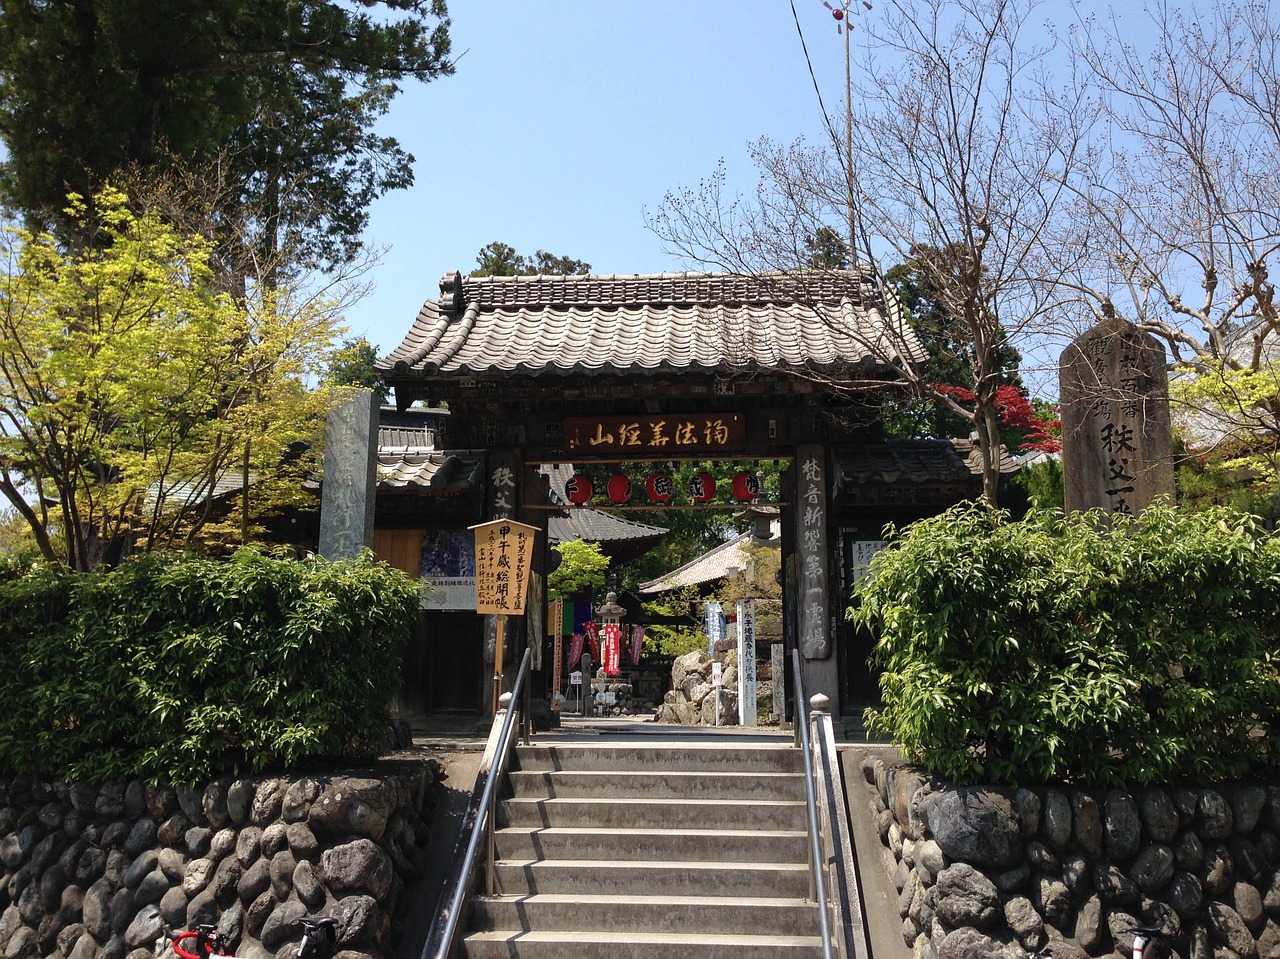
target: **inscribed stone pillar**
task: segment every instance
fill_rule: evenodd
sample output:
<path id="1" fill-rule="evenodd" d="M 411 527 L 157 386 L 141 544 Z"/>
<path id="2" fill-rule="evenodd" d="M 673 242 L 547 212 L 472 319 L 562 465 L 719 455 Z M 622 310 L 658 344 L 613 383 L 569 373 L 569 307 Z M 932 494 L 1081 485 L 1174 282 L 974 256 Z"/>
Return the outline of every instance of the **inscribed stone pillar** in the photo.
<path id="1" fill-rule="evenodd" d="M 1060 359 L 1060 391 L 1066 512 L 1100 508 L 1109 513 L 1137 514 L 1158 496 L 1174 496 L 1171 434 L 1165 349 L 1157 340 L 1123 319 L 1106 319 L 1078 337 L 1063 352 Z"/>
<path id="2" fill-rule="evenodd" d="M 373 541 L 376 487 L 377 442 L 379 409 L 376 394 L 371 391 L 363 391 L 330 413 L 326 422 L 319 542 L 319 554 L 332 560 L 357 558 L 365 547 L 371 547 Z"/>
<path id="3" fill-rule="evenodd" d="M 829 516 L 825 449 L 819 445 L 803 445 L 796 448 L 795 505 L 792 510 L 795 557 L 797 568 L 797 644 L 801 654 L 803 678 L 808 697 L 819 693 L 827 695 L 836 709 L 839 703 L 837 664 L 832 645 L 828 541 Z"/>

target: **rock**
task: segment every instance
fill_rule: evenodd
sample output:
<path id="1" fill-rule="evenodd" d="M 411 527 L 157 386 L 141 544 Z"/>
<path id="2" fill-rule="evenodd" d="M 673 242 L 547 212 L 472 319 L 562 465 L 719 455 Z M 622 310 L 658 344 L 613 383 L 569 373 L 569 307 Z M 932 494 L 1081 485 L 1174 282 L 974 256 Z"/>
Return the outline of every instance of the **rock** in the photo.
<path id="1" fill-rule="evenodd" d="M 279 901 L 285 900 L 293 889 L 293 880 L 297 865 L 297 861 L 291 853 L 286 850 L 269 860 L 270 887 Z M 300 896 L 305 903 L 307 898 Z"/>
<path id="2" fill-rule="evenodd" d="M 123 880 L 126 887 L 135 888 L 139 885 L 144 877 L 156 869 L 158 864 L 158 853 L 153 849 L 147 849 L 136 857 L 124 873 Z"/>
<path id="3" fill-rule="evenodd" d="M 1029 838 L 1036 835 L 1039 829 L 1043 805 L 1040 796 L 1034 791 L 1027 789 L 1017 789 L 1014 794 L 1013 802 L 1015 810 L 1022 827 L 1023 836 Z"/>
<path id="4" fill-rule="evenodd" d="M 263 781 L 258 785 L 249 814 L 251 823 L 263 827 L 274 824 L 280 815 L 287 784 L 282 779 L 272 778 Z"/>
<path id="5" fill-rule="evenodd" d="M 1199 833 L 1203 839 L 1227 839 L 1233 832 L 1233 817 L 1231 807 L 1221 793 L 1211 788 L 1205 788 L 1199 791 L 1197 811 L 1200 821 Z"/>
<path id="6" fill-rule="evenodd" d="M 153 943 L 163 933 L 163 923 L 158 906 L 154 904 L 146 904 L 136 915 L 123 934 L 124 942 L 128 948 L 139 948 Z"/>
<path id="7" fill-rule="evenodd" d="M 1127 861 L 1137 855 L 1142 840 L 1141 821 L 1137 804 L 1130 794 L 1117 790 L 1108 791 L 1103 807 L 1103 820 L 1106 856 L 1116 861 Z"/>
<path id="8" fill-rule="evenodd" d="M 206 826 L 193 826 L 185 831 L 184 840 L 190 855 L 194 857 L 200 857 L 208 854 L 211 847 L 212 831 Z"/>
<path id="9" fill-rule="evenodd" d="M 144 818 L 137 820 L 124 841 L 123 849 L 128 855 L 136 857 L 146 851 L 154 853 L 157 839 L 157 824 L 151 819 Z"/>
<path id="10" fill-rule="evenodd" d="M 241 876 L 236 887 L 236 896 L 241 903 L 251 903 L 262 893 L 271 888 L 271 874 L 268 860 L 259 858 Z"/>
<path id="11" fill-rule="evenodd" d="M 1229 851 L 1225 846 L 1218 844 L 1208 848 L 1201 872 L 1206 892 L 1213 898 L 1221 898 L 1226 896 L 1235 878 L 1234 871 L 1234 863 Z"/>
<path id="12" fill-rule="evenodd" d="M 286 829 L 287 846 L 296 859 L 301 859 L 313 860 L 318 858 L 320 851 L 319 843 L 313 831 L 305 823 L 299 822 L 289 823 Z"/>
<path id="13" fill-rule="evenodd" d="M 307 818 L 311 803 L 318 795 L 320 790 L 320 783 L 309 777 L 304 777 L 292 783 L 286 790 L 282 802 L 281 816 L 288 823 L 302 821 Z"/>
<path id="14" fill-rule="evenodd" d="M 930 832 L 948 860 L 983 866 L 1006 867 L 1021 862 L 1023 852 L 1020 826 L 1008 797 L 981 787 L 949 790 L 932 795 L 925 815 Z"/>
<path id="15" fill-rule="evenodd" d="M 1177 837 L 1180 823 L 1177 809 L 1170 794 L 1164 788 L 1154 787 L 1148 789 L 1143 793 L 1141 803 L 1141 817 L 1149 838 L 1160 843 L 1171 844 Z"/>
<path id="16" fill-rule="evenodd" d="M 243 874 L 243 869 L 234 857 L 229 857 L 222 860 L 216 868 L 208 886 L 205 891 L 210 893 L 222 908 L 228 908 L 238 897 L 238 885 Z"/>
<path id="17" fill-rule="evenodd" d="M 1072 905 L 1072 897 L 1064 882 L 1043 876 L 1033 891 L 1035 895 L 1034 901 L 1037 909 L 1045 921 L 1057 927 L 1063 927 L 1069 922 Z"/>
<path id="18" fill-rule="evenodd" d="M 1188 831 L 1180 835 L 1174 846 L 1175 858 L 1179 868 L 1189 870 L 1198 870 L 1204 862 L 1204 847 L 1198 836 L 1194 832 Z"/>
<path id="19" fill-rule="evenodd" d="M 189 897 L 193 897 L 205 889 L 212 878 L 216 868 L 216 863 L 209 859 L 195 859 L 188 862 L 182 882 L 182 888 Z"/>
<path id="20" fill-rule="evenodd" d="M 294 924 L 299 918 L 307 914 L 305 908 L 299 900 L 292 899 L 275 906 L 262 925 L 259 937 L 263 945 L 275 949 L 295 935 Z"/>
<path id="21" fill-rule="evenodd" d="M 241 865 L 247 868 L 259 857 L 260 851 L 261 830 L 255 826 L 247 826 L 240 829 L 237 835 L 235 854 Z"/>
<path id="22" fill-rule="evenodd" d="M 161 899 L 159 905 L 159 910 L 162 920 L 171 928 L 178 929 L 185 925 L 189 899 L 184 890 L 178 885 L 168 890 Z"/>
<path id="23" fill-rule="evenodd" d="M 385 914 L 379 909 L 375 900 L 368 896 L 350 896 L 337 901 L 330 912 L 338 921 L 338 945 L 345 948 L 384 944 L 389 934 L 389 921 Z"/>
<path id="24" fill-rule="evenodd" d="M 1271 872 L 1268 867 L 1265 858 L 1255 845 L 1243 836 L 1236 835 L 1229 840 L 1228 846 L 1235 868 L 1235 874 L 1238 880 L 1242 879 L 1255 884 L 1269 882 Z"/>
<path id="25" fill-rule="evenodd" d="M 947 864 L 941 849 L 934 840 L 928 839 L 918 844 L 916 851 L 916 869 L 927 885 L 933 884 L 937 876 Z"/>
<path id="26" fill-rule="evenodd" d="M 112 934 L 109 907 L 113 890 L 111 884 L 104 878 L 93 883 L 86 892 L 82 910 L 82 920 L 90 933 L 99 941 L 106 941 Z"/>
<path id="27" fill-rule="evenodd" d="M 209 891 L 205 890 L 192 897 L 188 903 L 186 925 L 189 929 L 200 925 L 215 924 L 221 912 L 219 904 Z"/>
<path id="28" fill-rule="evenodd" d="M 990 926 L 999 916 L 1000 901 L 998 891 L 994 883 L 968 863 L 957 862 L 943 870 L 939 875 L 936 885 L 936 908 L 938 916 L 949 925 L 955 927 L 969 926 L 982 927 Z"/>
<path id="29" fill-rule="evenodd" d="M 1006 923 L 1024 947 L 1029 950 L 1036 950 L 1045 942 L 1044 921 L 1028 898 L 1015 895 L 1004 904 L 1004 914 Z"/>
<path id="30" fill-rule="evenodd" d="M 1262 930 L 1266 918 L 1263 907 L 1262 896 L 1257 888 L 1247 882 L 1236 882 L 1232 891 L 1234 909 L 1251 933 L 1256 934 Z"/>
<path id="31" fill-rule="evenodd" d="M 376 841 L 382 837 L 389 816 L 395 804 L 395 793 L 382 781 L 373 779 L 341 778 L 325 783 L 310 808 L 306 821 L 314 831 L 342 835 L 354 833 Z"/>
<path id="32" fill-rule="evenodd" d="M 329 889 L 338 897 L 348 893 L 368 893 L 377 898 L 385 896 L 390 887 L 392 875 L 391 861 L 378 846 L 368 839 L 362 838 L 325 851 L 321 856 L 321 866 Z"/>
<path id="33" fill-rule="evenodd" d="M 937 949 L 937 959 L 1025 959 L 1025 951 L 1017 944 L 1007 939 L 994 937 L 970 926 L 956 929 L 947 935 Z"/>
<path id="34" fill-rule="evenodd" d="M 281 851 L 289 847 L 286 824 L 279 822 L 273 822 L 263 829 L 261 840 L 261 853 L 268 858 L 272 857 Z M 305 824 L 293 824 L 300 826 L 305 829 Z"/>
<path id="35" fill-rule="evenodd" d="M 215 829 L 222 829 L 231 826 L 231 820 L 227 805 L 227 794 L 232 782 L 229 778 L 221 778 L 207 784 L 201 796 L 201 809 L 210 826 Z"/>
<path id="36" fill-rule="evenodd" d="M 1077 791 L 1072 796 L 1072 801 L 1075 838 L 1087 855 L 1095 859 L 1102 857 L 1104 835 L 1102 819 L 1098 804 L 1093 796 L 1085 792 Z"/>
<path id="37" fill-rule="evenodd" d="M 1101 900 L 1096 894 L 1086 900 L 1077 911 L 1073 937 L 1085 951 L 1091 954 L 1095 953 L 1102 940 L 1103 924 L 1103 913 Z"/>
<path id="38" fill-rule="evenodd" d="M 179 808 L 177 793 L 172 787 L 166 784 L 147 785 L 144 790 L 144 800 L 146 807 L 147 813 L 154 821 L 163 821 L 175 813 Z"/>
<path id="39" fill-rule="evenodd" d="M 292 878 L 293 890 L 307 907 L 313 910 L 320 908 L 325 900 L 325 890 L 314 863 L 303 861 L 296 865 Z"/>
<path id="40" fill-rule="evenodd" d="M 238 836 L 236 830 L 229 828 L 222 828 L 213 833 L 210 844 L 209 856 L 215 860 L 220 861 L 234 855 L 237 846 Z"/>
<path id="41" fill-rule="evenodd" d="M 171 887 L 171 883 L 158 867 L 142 879 L 134 893 L 135 906 L 139 906 L 158 903 L 165 894 Z"/>
<path id="42" fill-rule="evenodd" d="M 1251 784 L 1239 787 L 1231 796 L 1231 808 L 1234 827 L 1237 832 L 1243 834 L 1253 833 L 1260 819 L 1268 797 L 1267 788 L 1261 785 Z"/>
<path id="43" fill-rule="evenodd" d="M 1131 867 L 1130 875 L 1144 893 L 1151 895 L 1163 889 L 1173 877 L 1175 866 L 1175 856 L 1172 848 L 1161 843 L 1152 843 L 1144 848 Z"/>
<path id="44" fill-rule="evenodd" d="M 1093 867 L 1094 884 L 1101 899 L 1107 903 L 1121 903 L 1128 904 L 1137 903 L 1140 899 L 1138 887 L 1114 863 L 1100 862 Z"/>
<path id="45" fill-rule="evenodd" d="M 250 811 L 257 789 L 257 782 L 247 779 L 237 779 L 228 786 L 226 794 L 226 802 L 227 814 L 233 826 L 242 827 L 249 819 Z"/>
<path id="46" fill-rule="evenodd" d="M 1235 953 L 1243 959 L 1256 959 L 1257 955 L 1256 942 L 1242 918 L 1234 909 L 1221 902 L 1211 902 L 1209 906 L 1209 923 L 1216 937 Z"/>

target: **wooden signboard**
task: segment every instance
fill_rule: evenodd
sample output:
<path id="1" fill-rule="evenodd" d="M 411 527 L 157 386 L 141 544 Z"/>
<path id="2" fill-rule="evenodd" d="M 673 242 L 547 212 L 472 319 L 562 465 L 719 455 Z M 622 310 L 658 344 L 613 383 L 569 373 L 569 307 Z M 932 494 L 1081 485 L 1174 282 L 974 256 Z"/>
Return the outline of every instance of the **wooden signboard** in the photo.
<path id="1" fill-rule="evenodd" d="M 502 686 L 505 617 L 509 614 L 523 614 L 527 600 L 532 556 L 537 528 L 508 519 L 499 519 L 470 527 L 475 537 L 476 571 L 476 612 L 497 615 L 497 632 L 495 646 L 492 705 L 495 714 Z"/>
<path id="2" fill-rule="evenodd" d="M 538 528 L 507 519 L 500 519 L 470 527 L 475 537 L 476 577 L 476 611 L 480 613 L 501 614 L 522 614 L 525 610 L 535 538 Z"/>
<path id="3" fill-rule="evenodd" d="M 623 455 L 655 454 L 670 455 L 700 452 L 712 453 L 742 450 L 746 443 L 746 419 L 741 413 L 712 413 L 708 414 L 688 414 L 586 417 L 573 417 L 563 420 L 563 433 L 566 450 L 572 452 L 616 453 Z"/>

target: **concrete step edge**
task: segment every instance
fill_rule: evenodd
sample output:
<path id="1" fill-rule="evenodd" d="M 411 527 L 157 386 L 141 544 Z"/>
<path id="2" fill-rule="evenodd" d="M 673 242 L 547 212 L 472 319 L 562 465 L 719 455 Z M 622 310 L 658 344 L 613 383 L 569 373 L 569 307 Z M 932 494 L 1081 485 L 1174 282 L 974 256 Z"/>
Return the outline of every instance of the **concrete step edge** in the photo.
<path id="1" fill-rule="evenodd" d="M 613 933 L 595 930 L 583 931 L 550 931 L 493 930 L 470 933 L 464 937 L 464 941 L 503 941 L 518 939 L 522 942 L 573 943 L 642 943 L 686 948 L 690 946 L 687 936 L 676 933 L 643 933 L 631 931 Z M 784 946 L 821 947 L 821 936 L 778 936 L 743 934 L 716 934 L 717 945 L 759 946 L 763 945 Z"/>

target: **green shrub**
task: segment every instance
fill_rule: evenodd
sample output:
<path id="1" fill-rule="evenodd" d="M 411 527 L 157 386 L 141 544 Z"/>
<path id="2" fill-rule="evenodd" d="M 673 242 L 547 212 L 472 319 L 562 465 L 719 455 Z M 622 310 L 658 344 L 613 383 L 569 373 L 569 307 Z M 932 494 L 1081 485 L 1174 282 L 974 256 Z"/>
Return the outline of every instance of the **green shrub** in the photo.
<path id="1" fill-rule="evenodd" d="M 1276 710 L 1280 700 L 1276 645 L 1280 636 L 1280 542 L 1250 515 L 1219 508 L 1194 513 L 1159 504 L 1137 518 L 1067 522 L 1057 513 L 1033 512 L 1022 523 L 980 505 L 962 506 L 889 535 L 895 547 L 879 554 L 856 596 L 850 616 L 876 632 L 884 707 L 866 717 L 872 728 L 887 733 L 931 772 L 958 783 L 1076 780 L 1093 784 L 1236 778 L 1276 760 Z"/>
<path id="2" fill-rule="evenodd" d="M 230 772 L 249 773 L 323 756 L 360 757 L 376 754 L 385 736 L 390 697 L 398 685 L 398 644 L 407 637 L 417 610 L 416 587 L 408 577 L 366 556 L 358 561 L 280 560 L 242 549 L 229 562 L 177 554 L 145 554 L 113 571 L 77 574 L 43 563 L 0 566 L 0 693 L 8 708 L 0 714 L 0 770 L 92 781 L 139 777 L 187 783 Z"/>

